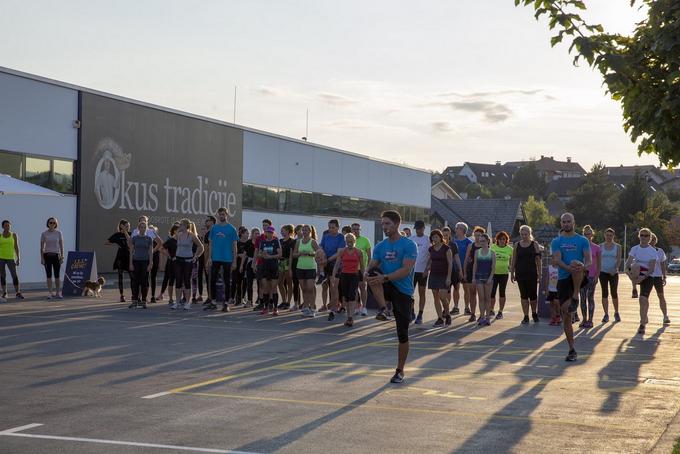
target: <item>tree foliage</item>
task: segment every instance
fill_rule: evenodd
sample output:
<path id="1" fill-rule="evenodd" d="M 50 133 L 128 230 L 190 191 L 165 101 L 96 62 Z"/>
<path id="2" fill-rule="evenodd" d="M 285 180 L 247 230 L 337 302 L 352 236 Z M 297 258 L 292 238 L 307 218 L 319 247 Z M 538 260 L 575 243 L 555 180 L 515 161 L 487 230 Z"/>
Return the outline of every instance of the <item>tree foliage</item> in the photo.
<path id="1" fill-rule="evenodd" d="M 634 234 L 640 227 L 646 227 L 656 234 L 658 239 L 657 246 L 665 250 L 669 250 L 671 237 L 668 235 L 671 225 L 670 220 L 674 218 L 678 213 L 678 208 L 669 201 L 665 194 L 658 192 L 653 195 L 648 201 L 646 209 L 638 212 L 633 215 L 632 220 L 628 227 L 629 235 Z M 635 244 L 635 240 L 628 244 Z"/>
<path id="2" fill-rule="evenodd" d="M 566 38 L 572 41 L 568 51 L 575 54 L 574 65 L 583 59 L 602 74 L 608 93 L 622 105 L 624 129 L 638 146 L 638 154 L 651 153 L 657 155 L 661 163 L 672 167 L 680 164 L 680 2 L 676 0 L 631 0 L 631 8 L 641 5 L 647 9 L 647 17 L 637 25 L 632 36 L 607 33 L 600 24 L 587 24 L 578 13 L 588 8 L 583 0 L 514 0 L 516 5 L 534 6 L 536 19 L 546 15 L 549 21 L 549 27 L 557 33 L 551 40 L 551 45 L 555 46 Z"/>
<path id="3" fill-rule="evenodd" d="M 467 199 L 476 199 L 480 198 L 485 199 L 492 198 L 492 194 L 490 190 L 484 186 L 478 183 L 470 183 L 465 187 L 465 191 L 467 194 Z"/>
<path id="4" fill-rule="evenodd" d="M 530 196 L 534 196 L 539 198 L 543 198 L 547 186 L 545 181 L 540 175 L 536 167 L 535 163 L 532 162 L 519 168 L 514 174 L 512 182 L 512 195 L 519 198 L 526 199 Z"/>
<path id="5" fill-rule="evenodd" d="M 549 213 L 544 201 L 538 200 L 532 195 L 530 195 L 524 205 L 524 212 L 527 224 L 533 227 L 539 227 L 554 224 L 555 220 Z"/>
<path id="6" fill-rule="evenodd" d="M 637 171 L 631 180 L 619 194 L 615 207 L 611 221 L 613 225 L 620 226 L 630 222 L 635 214 L 639 212 L 644 211 L 647 205 L 648 189 L 645 178 Z"/>
<path id="7" fill-rule="evenodd" d="M 577 224 L 582 225 L 589 224 L 597 228 L 605 228 L 610 221 L 613 208 L 617 198 L 617 190 L 613 183 L 608 179 L 605 167 L 601 162 L 593 166 L 591 170 L 583 179 L 583 184 L 573 192 L 572 198 L 567 204 L 567 209 L 574 214 Z"/>

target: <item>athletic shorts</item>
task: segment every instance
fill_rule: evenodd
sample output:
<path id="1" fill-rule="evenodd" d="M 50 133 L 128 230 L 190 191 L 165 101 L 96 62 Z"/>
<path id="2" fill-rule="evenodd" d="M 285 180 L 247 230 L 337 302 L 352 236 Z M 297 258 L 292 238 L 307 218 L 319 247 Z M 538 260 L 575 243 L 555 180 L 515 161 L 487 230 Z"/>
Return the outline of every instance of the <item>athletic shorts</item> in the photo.
<path id="1" fill-rule="evenodd" d="M 358 273 L 341 273 L 339 285 L 342 296 L 345 301 L 356 301 L 359 279 Z"/>
<path id="2" fill-rule="evenodd" d="M 415 272 L 414 277 L 414 288 L 416 285 L 424 287 L 427 285 L 427 281 L 428 277 L 426 273 L 420 272 Z"/>
<path id="3" fill-rule="evenodd" d="M 274 260 L 266 260 L 262 265 L 262 279 L 271 280 L 278 279 L 279 274 L 278 267 L 278 263 Z"/>
<path id="4" fill-rule="evenodd" d="M 537 291 L 538 281 L 535 279 L 518 279 L 516 280 L 520 293 L 520 298 L 526 300 L 533 301 L 537 301 Z"/>
<path id="5" fill-rule="evenodd" d="M 655 277 L 649 276 L 643 280 L 640 284 L 640 295 L 647 298 L 650 296 L 652 288 L 656 289 L 657 295 L 663 295 L 663 281 L 662 277 Z"/>
<path id="6" fill-rule="evenodd" d="M 546 300 L 549 302 L 551 302 L 559 299 L 558 292 L 556 291 L 549 291 Z"/>
<path id="7" fill-rule="evenodd" d="M 256 278 L 258 281 L 264 279 L 264 264 L 262 263 L 256 263 L 255 270 Z"/>
<path id="8" fill-rule="evenodd" d="M 574 292 L 573 283 L 571 276 L 567 278 L 558 280 L 557 286 L 558 292 L 558 298 L 561 306 L 567 301 L 571 299 L 570 307 L 569 308 L 569 312 L 574 312 L 577 310 L 579 303 L 578 299 L 572 299 L 571 300 L 572 296 Z M 584 278 L 583 282 L 587 285 L 588 280 Z M 585 287 L 582 283 L 581 288 Z"/>
<path id="9" fill-rule="evenodd" d="M 325 281 L 328 281 L 332 276 L 333 278 L 333 270 L 335 265 L 335 261 L 331 262 L 327 262 L 325 266 L 324 267 Z"/>
<path id="10" fill-rule="evenodd" d="M 473 274 L 472 276 L 473 269 L 473 265 L 469 265 L 466 267 L 466 271 L 464 274 L 463 283 L 466 284 L 472 284 L 473 282 Z"/>
<path id="11" fill-rule="evenodd" d="M 428 280 L 428 289 L 435 290 L 445 290 L 449 288 L 446 284 L 447 279 L 446 275 L 439 275 L 430 273 Z"/>
<path id="12" fill-rule="evenodd" d="M 460 279 L 458 269 L 454 266 L 452 267 L 451 280 L 451 286 L 455 287 L 457 288 L 460 283 Z"/>
<path id="13" fill-rule="evenodd" d="M 298 280 L 315 279 L 316 277 L 316 270 L 312 269 L 297 269 L 296 272 L 296 276 Z"/>

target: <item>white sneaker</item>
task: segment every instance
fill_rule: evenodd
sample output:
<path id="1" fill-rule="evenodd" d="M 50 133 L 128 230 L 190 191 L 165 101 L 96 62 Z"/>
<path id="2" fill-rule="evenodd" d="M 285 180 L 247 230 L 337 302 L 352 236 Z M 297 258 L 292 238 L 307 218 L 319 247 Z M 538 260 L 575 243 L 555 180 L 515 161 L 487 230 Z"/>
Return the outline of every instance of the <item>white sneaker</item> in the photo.
<path id="1" fill-rule="evenodd" d="M 178 303 L 174 302 L 170 307 L 171 310 L 176 310 L 178 307 Z"/>
<path id="2" fill-rule="evenodd" d="M 368 314 L 367 308 L 365 306 L 361 308 L 360 315 L 362 316 L 367 316 Z"/>
<path id="3" fill-rule="evenodd" d="M 316 315 L 316 311 L 312 310 L 308 310 L 308 311 L 305 316 L 310 318 L 314 318 Z"/>
<path id="4" fill-rule="evenodd" d="M 1 297 L 0 295 L 0 303 L 6 303 L 7 301 L 8 300 L 4 297 Z"/>
<path id="5" fill-rule="evenodd" d="M 52 294 L 49 294 L 46 299 L 48 300 L 52 300 L 53 298 Z"/>
<path id="6" fill-rule="evenodd" d="M 293 312 L 298 311 L 298 306 L 294 304 L 290 307 L 290 311 Z"/>
<path id="7" fill-rule="evenodd" d="M 300 315 L 304 317 L 306 317 L 310 311 L 307 307 L 306 307 L 302 309 Z"/>
<path id="8" fill-rule="evenodd" d="M 190 309 L 191 303 L 190 301 L 186 301 L 183 306 L 183 310 L 186 311 L 188 311 Z"/>

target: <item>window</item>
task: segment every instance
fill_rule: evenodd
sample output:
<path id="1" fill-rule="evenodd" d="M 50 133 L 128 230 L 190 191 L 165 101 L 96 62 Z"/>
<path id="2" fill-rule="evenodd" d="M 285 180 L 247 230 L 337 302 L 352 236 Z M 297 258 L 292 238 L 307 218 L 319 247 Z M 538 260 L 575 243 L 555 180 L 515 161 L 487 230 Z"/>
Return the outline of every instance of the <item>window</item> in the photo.
<path id="1" fill-rule="evenodd" d="M 267 192 L 266 188 L 258 186 L 252 186 L 253 202 L 252 208 L 258 210 L 266 210 L 266 204 Z"/>
<path id="2" fill-rule="evenodd" d="M 53 166 L 52 189 L 62 193 L 74 193 L 74 165 L 72 161 L 56 160 L 53 160 Z"/>
<path id="3" fill-rule="evenodd" d="M 51 163 L 49 159 L 36 158 L 32 157 L 26 157 L 26 165 L 25 180 L 34 184 L 45 187 L 50 187 L 50 181 Z"/>
<path id="4" fill-rule="evenodd" d="M 242 194 L 242 204 L 243 208 L 253 208 L 253 186 L 249 185 L 243 185 Z"/>
<path id="5" fill-rule="evenodd" d="M 0 152 L 0 173 L 8 175 L 15 178 L 20 179 L 23 177 L 23 165 L 24 157 L 21 155 L 12 153 Z"/>
<path id="6" fill-rule="evenodd" d="M 266 199 L 265 208 L 270 211 L 278 211 L 279 206 L 278 193 L 278 189 L 274 187 L 267 187 L 266 190 Z"/>

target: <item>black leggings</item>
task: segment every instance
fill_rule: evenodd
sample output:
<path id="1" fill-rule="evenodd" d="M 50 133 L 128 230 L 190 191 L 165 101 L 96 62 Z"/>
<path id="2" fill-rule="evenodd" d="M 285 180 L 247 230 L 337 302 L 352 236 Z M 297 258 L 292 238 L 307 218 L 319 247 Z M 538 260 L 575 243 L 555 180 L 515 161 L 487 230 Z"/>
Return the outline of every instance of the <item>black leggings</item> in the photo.
<path id="1" fill-rule="evenodd" d="M 169 258 L 166 262 L 163 280 L 161 290 L 161 294 L 164 294 L 167 288 L 175 286 L 175 276 L 176 274 L 174 262 L 174 258 Z"/>
<path id="2" fill-rule="evenodd" d="M 43 253 L 44 266 L 46 273 L 46 277 L 49 279 L 53 277 L 53 273 L 56 279 L 60 279 L 60 262 L 58 253 Z"/>
<path id="3" fill-rule="evenodd" d="M 133 299 L 140 299 L 140 291 L 141 293 L 141 300 L 146 301 L 149 287 L 149 273 L 147 270 L 149 264 L 149 260 L 134 260 L 133 263 L 134 270 L 133 271 Z"/>
<path id="4" fill-rule="evenodd" d="M 123 296 L 124 292 L 124 273 L 126 272 L 128 275 L 130 282 L 131 290 L 133 290 L 134 292 L 133 285 L 133 279 L 132 274 L 128 269 L 127 271 L 120 269 L 117 270 L 118 278 L 118 288 L 121 296 Z"/>
<path id="5" fill-rule="evenodd" d="M 240 262 L 234 271 L 232 276 L 233 280 L 231 285 L 232 289 L 231 295 L 237 304 L 240 304 L 244 296 L 246 283 L 246 271 L 240 272 Z"/>
<path id="6" fill-rule="evenodd" d="M 618 299 L 618 292 L 617 294 L 618 287 L 619 277 L 618 273 L 612 275 L 604 272 L 600 272 L 599 277 L 601 289 L 602 297 L 603 299 L 607 299 L 609 296 L 609 289 L 611 289 L 611 295 L 612 299 Z"/>
<path id="7" fill-rule="evenodd" d="M 155 294 L 156 286 L 156 281 L 159 265 L 160 256 L 157 250 L 153 255 L 152 267 L 150 275 L 151 281 L 151 294 L 152 298 Z"/>
<path id="8" fill-rule="evenodd" d="M 197 283 L 198 293 L 202 298 L 203 292 L 203 280 L 205 277 L 206 286 L 208 291 L 210 289 L 209 280 L 209 272 L 206 268 L 205 264 L 204 257 L 200 257 L 198 263 L 198 270 Z"/>
<path id="9" fill-rule="evenodd" d="M 192 258 L 184 258 L 176 257 L 175 262 L 175 288 L 180 290 L 183 286 L 187 292 L 191 292 L 191 276 L 192 272 L 193 264 Z"/>
<path id="10" fill-rule="evenodd" d="M 245 282 L 245 287 L 248 301 L 252 303 L 253 301 L 253 289 L 255 277 L 255 273 L 251 266 L 251 262 L 246 263 Z"/>
<path id="11" fill-rule="evenodd" d="M 222 271 L 222 277 L 224 285 L 225 299 L 228 299 L 228 297 L 230 286 L 231 262 L 225 262 L 213 261 L 210 272 L 210 297 L 217 300 L 217 283 L 221 269 Z"/>
<path id="12" fill-rule="evenodd" d="M 497 290 L 498 288 L 499 298 L 505 298 L 505 293 L 507 285 L 509 274 L 493 274 L 493 283 L 491 295 L 491 298 L 495 298 Z"/>
<path id="13" fill-rule="evenodd" d="M 301 295 L 300 292 L 300 283 L 295 270 L 297 270 L 297 259 L 293 259 L 292 264 L 292 268 L 294 271 L 292 274 L 293 299 L 296 304 L 299 304 Z"/>
<path id="14" fill-rule="evenodd" d="M 5 265 L 8 268 L 12 277 L 14 287 L 17 289 L 19 285 L 19 281 L 18 276 L 16 270 L 16 262 L 12 259 L 13 260 L 4 259 L 0 259 L 0 283 L 3 289 L 6 289 L 6 274 Z"/>

